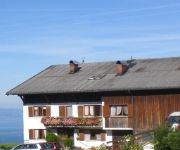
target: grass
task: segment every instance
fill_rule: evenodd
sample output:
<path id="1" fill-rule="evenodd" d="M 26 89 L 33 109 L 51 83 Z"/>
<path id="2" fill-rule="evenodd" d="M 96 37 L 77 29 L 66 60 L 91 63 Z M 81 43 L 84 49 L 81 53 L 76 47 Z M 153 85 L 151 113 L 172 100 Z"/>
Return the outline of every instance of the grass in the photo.
<path id="1" fill-rule="evenodd" d="M 13 147 L 17 145 L 18 144 L 0 144 L 0 150 L 9 150 Z"/>

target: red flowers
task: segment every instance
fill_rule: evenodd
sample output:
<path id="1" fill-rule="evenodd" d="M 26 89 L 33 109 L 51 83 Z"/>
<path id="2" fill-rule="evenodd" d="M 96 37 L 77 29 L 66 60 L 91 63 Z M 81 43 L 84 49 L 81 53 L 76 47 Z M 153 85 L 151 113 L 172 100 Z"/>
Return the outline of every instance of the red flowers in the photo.
<path id="1" fill-rule="evenodd" d="M 53 117 L 42 117 L 41 122 L 46 126 L 98 126 L 101 121 L 101 119 L 99 118 L 93 117 L 95 118 L 63 118 L 55 117 L 57 118 Z"/>

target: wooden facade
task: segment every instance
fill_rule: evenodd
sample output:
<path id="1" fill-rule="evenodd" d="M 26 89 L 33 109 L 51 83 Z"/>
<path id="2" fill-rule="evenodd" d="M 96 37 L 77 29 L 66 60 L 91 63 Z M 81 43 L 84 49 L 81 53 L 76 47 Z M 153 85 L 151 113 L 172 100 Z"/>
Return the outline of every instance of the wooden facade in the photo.
<path id="1" fill-rule="evenodd" d="M 166 95 L 154 95 L 126 96 L 110 96 L 104 97 L 104 108 L 103 113 L 105 118 L 110 118 L 109 106 L 112 105 L 128 105 L 128 115 L 127 119 L 132 121 L 128 121 L 129 125 L 127 127 L 133 128 L 133 130 L 138 132 L 141 131 L 150 130 L 156 127 L 165 123 L 167 118 L 169 114 L 176 111 L 180 111 L 180 94 L 170 94 Z"/>

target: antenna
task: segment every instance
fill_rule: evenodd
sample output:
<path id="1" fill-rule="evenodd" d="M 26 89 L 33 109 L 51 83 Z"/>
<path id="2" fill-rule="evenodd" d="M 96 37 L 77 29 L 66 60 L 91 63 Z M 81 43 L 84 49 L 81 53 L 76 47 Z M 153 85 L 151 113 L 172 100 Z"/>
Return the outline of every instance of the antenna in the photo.
<path id="1" fill-rule="evenodd" d="M 83 57 L 82 60 L 82 64 L 85 63 L 85 57 Z"/>

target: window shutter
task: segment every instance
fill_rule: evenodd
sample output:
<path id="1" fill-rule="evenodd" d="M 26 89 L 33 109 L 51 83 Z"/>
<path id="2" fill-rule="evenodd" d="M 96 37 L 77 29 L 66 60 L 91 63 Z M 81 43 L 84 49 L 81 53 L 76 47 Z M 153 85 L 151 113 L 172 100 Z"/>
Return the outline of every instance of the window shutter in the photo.
<path id="1" fill-rule="evenodd" d="M 34 139 L 33 133 L 33 129 L 29 129 L 29 139 Z"/>
<path id="2" fill-rule="evenodd" d="M 109 109 L 109 105 L 104 105 L 103 108 L 103 117 L 109 117 L 110 115 Z"/>
<path id="3" fill-rule="evenodd" d="M 78 106 L 78 117 L 82 117 L 83 115 L 83 106 Z"/>
<path id="4" fill-rule="evenodd" d="M 28 111 L 29 117 L 33 117 L 33 107 L 28 107 Z"/>
<path id="5" fill-rule="evenodd" d="M 105 141 L 105 140 L 106 136 L 105 138 L 106 135 L 104 131 L 102 131 L 101 134 L 101 141 Z"/>
<path id="6" fill-rule="evenodd" d="M 59 106 L 59 116 L 61 117 L 65 117 L 65 106 Z"/>
<path id="7" fill-rule="evenodd" d="M 79 131 L 79 140 L 82 141 L 84 140 L 84 133 L 81 131 Z"/>
<path id="8" fill-rule="evenodd" d="M 100 105 L 100 116 L 102 116 L 102 105 Z"/>
<path id="9" fill-rule="evenodd" d="M 51 107 L 50 106 L 46 106 L 46 116 L 51 116 Z"/>
<path id="10" fill-rule="evenodd" d="M 39 134 L 39 139 L 45 139 L 45 134 L 46 136 L 45 132 L 46 134 L 46 130 L 42 129 L 40 129 L 38 130 Z"/>
<path id="11" fill-rule="evenodd" d="M 97 116 L 101 116 L 102 115 L 101 110 L 101 105 L 95 105 L 94 108 L 94 113 L 95 111 L 94 115 Z"/>

